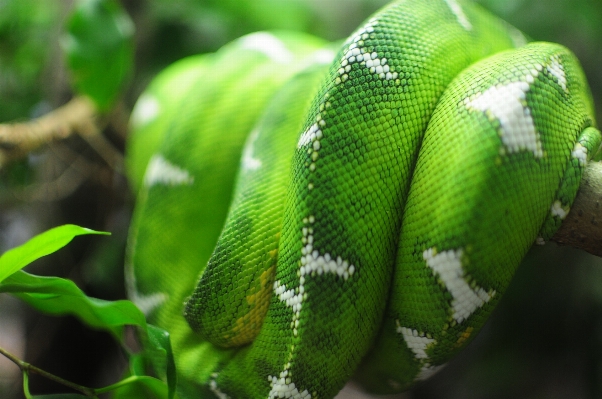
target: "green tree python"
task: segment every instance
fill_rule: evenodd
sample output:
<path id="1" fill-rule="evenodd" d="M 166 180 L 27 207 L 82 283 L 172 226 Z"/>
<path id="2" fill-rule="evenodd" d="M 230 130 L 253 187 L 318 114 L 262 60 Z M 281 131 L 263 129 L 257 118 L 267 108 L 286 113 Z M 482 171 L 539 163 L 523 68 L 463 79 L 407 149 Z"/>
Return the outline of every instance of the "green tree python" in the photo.
<path id="1" fill-rule="evenodd" d="M 504 292 L 529 247 L 549 240 L 571 208 L 584 166 L 600 145 L 600 132 L 596 129 L 591 94 L 578 61 L 568 49 L 554 43 L 528 43 L 520 31 L 465 0 L 402 0 L 390 4 L 372 16 L 341 45 L 333 45 L 301 33 L 261 32 L 240 38 L 211 55 L 192 56 L 169 67 L 154 80 L 140 98 L 132 114 L 128 161 L 131 183 L 138 193 L 130 236 L 126 271 L 130 296 L 153 323 L 171 332 L 178 373 L 179 398 L 332 398 L 351 377 L 371 393 L 397 393 L 432 375 L 473 339 Z"/>

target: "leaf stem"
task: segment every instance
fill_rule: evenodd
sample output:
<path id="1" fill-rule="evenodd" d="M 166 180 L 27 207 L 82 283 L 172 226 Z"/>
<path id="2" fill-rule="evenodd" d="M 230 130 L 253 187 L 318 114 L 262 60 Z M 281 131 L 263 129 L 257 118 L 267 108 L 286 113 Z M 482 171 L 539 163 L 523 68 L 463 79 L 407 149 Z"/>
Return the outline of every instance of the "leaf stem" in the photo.
<path id="1" fill-rule="evenodd" d="M 95 390 L 96 394 L 100 394 L 111 391 L 120 387 L 131 383 L 134 382 L 140 378 L 137 376 L 130 376 L 114 384 L 101 388 Z"/>
<path id="2" fill-rule="evenodd" d="M 96 390 L 92 388 L 87 387 L 71 382 L 32 365 L 26 362 L 21 360 L 14 355 L 4 349 L 5 348 L 0 347 L 0 354 L 4 356 L 18 366 L 23 371 L 24 385 L 24 389 L 26 396 L 29 394 L 28 383 L 28 375 L 30 371 L 43 377 L 68 387 L 92 398 L 98 398 Z"/>
<path id="3" fill-rule="evenodd" d="M 29 390 L 29 374 L 26 370 L 22 370 L 23 386 L 24 396 L 25 394 L 26 399 L 31 399 L 31 394 Z"/>

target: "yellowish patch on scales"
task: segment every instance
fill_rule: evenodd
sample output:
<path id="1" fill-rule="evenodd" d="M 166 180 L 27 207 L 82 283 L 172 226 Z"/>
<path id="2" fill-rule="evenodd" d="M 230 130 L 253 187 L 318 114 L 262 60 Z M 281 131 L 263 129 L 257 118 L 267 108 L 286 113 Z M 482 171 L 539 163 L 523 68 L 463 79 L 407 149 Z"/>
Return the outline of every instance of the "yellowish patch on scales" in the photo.
<path id="1" fill-rule="evenodd" d="M 465 331 L 461 333 L 455 345 L 456 347 L 460 348 L 465 345 L 467 341 L 468 341 L 472 334 L 474 329 L 473 327 L 467 327 Z"/>
<path id="2" fill-rule="evenodd" d="M 241 346 L 250 343 L 256 338 L 260 331 L 264 319 L 269 307 L 271 290 L 276 267 L 276 259 L 272 258 L 273 264 L 259 276 L 258 287 L 251 287 L 250 292 L 246 299 L 249 306 L 249 311 L 244 315 L 236 320 L 236 323 L 232 329 L 229 336 L 223 338 L 228 341 L 226 346 L 231 347 Z"/>

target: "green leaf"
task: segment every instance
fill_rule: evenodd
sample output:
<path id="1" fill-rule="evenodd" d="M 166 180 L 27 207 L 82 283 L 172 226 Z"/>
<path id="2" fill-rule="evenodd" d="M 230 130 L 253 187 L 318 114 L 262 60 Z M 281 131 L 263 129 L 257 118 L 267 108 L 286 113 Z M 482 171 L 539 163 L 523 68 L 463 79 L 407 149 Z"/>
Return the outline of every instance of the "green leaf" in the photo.
<path id="1" fill-rule="evenodd" d="M 72 281 L 56 277 L 36 276 L 19 270 L 32 261 L 60 249 L 78 235 L 87 234 L 108 234 L 72 225 L 66 225 L 52 229 L 33 238 L 24 244 L 8 251 L 0 257 L 0 293 L 9 293 L 26 302 L 41 312 L 54 315 L 74 315 L 91 327 L 108 331 L 123 344 L 123 328 L 129 324 L 138 327 L 142 349 L 141 353 L 131 356 L 135 363 L 143 359 L 152 363 L 157 372 L 166 382 L 147 376 L 135 375 L 98 391 L 123 390 L 127 392 L 141 392 L 139 397 L 174 398 L 176 382 L 176 373 L 169 333 L 157 327 L 147 324 L 144 315 L 132 302 L 127 300 L 109 301 L 89 297 L 76 286 Z M 135 370 L 140 371 L 139 363 Z"/>
<path id="2" fill-rule="evenodd" d="M 123 326 L 128 325 L 133 325 L 141 327 L 146 331 L 146 324 L 143 313 L 131 302 L 126 300 L 112 301 L 106 301 L 86 296 L 72 281 L 55 277 L 36 276 L 22 271 L 18 271 L 4 280 L 0 285 L 0 292 L 10 293 L 26 302 L 38 310 L 47 314 L 58 315 L 72 314 L 92 327 L 109 331 L 121 341 Z"/>
<path id="3" fill-rule="evenodd" d="M 52 253 L 69 243 L 75 236 L 87 234 L 110 234 L 92 230 L 74 225 L 64 225 L 49 230 L 41 234 L 34 237 L 25 243 L 4 253 L 0 258 L 0 283 L 9 276 L 27 265 L 37 259 Z"/>
<path id="4" fill-rule="evenodd" d="M 167 383 L 166 397 L 170 399 L 174 397 L 176 388 L 176 368 L 172 350 L 170 336 L 167 331 L 153 325 L 147 323 L 147 334 L 140 336 L 143 351 L 129 359 L 131 364 L 130 371 L 132 375 L 142 375 L 145 369 L 145 365 L 151 365 L 153 370 L 157 373 L 160 378 Z"/>
<path id="5" fill-rule="evenodd" d="M 82 399 L 80 398 L 88 399 L 88 397 L 82 394 L 76 394 L 72 393 L 74 394 L 57 394 L 39 395 L 35 395 L 31 396 L 30 395 L 31 399 Z"/>
<path id="6" fill-rule="evenodd" d="M 38 310 L 47 314 L 58 315 L 72 314 L 91 327 L 108 331 L 123 344 L 123 328 L 127 325 L 138 326 L 140 333 L 140 338 L 143 350 L 140 356 L 151 362 L 166 381 L 141 379 L 135 382 L 136 386 L 144 391 L 161 392 L 165 393 L 162 397 L 173 398 L 175 393 L 176 373 L 169 333 L 157 327 L 147 324 L 143 314 L 132 302 L 127 300 L 107 301 L 86 296 L 72 281 L 56 277 L 35 276 L 19 270 L 0 283 L 0 293 L 9 293 L 19 298 Z M 163 388 L 158 388 L 159 384 L 163 384 Z"/>
<path id="7" fill-rule="evenodd" d="M 107 111 L 115 100 L 125 80 L 129 75 L 132 69 L 134 48 L 133 43 L 134 26 L 130 18 L 117 1 L 113 0 L 78 0 L 74 10 L 67 23 L 67 33 L 62 42 L 62 46 L 67 56 L 67 62 L 72 74 L 73 82 L 77 91 L 88 96 L 93 99 L 100 111 Z"/>
<path id="8" fill-rule="evenodd" d="M 148 324 L 148 336 L 150 341 L 150 345 L 147 344 L 147 353 L 152 352 L 157 358 L 157 354 L 163 360 L 164 366 L 160 369 L 165 371 L 164 377 L 167 382 L 169 395 L 168 397 L 171 399 L 174 395 L 176 387 L 176 368 L 171 346 L 170 336 L 167 331 L 153 325 Z"/>
<path id="9" fill-rule="evenodd" d="M 168 389 L 164 382 L 155 378 L 147 376 L 131 376 L 110 387 L 98 391 L 99 393 L 104 392 L 111 391 L 115 394 L 111 397 L 115 399 L 162 399 L 174 397 L 172 394 L 168 396 Z"/>

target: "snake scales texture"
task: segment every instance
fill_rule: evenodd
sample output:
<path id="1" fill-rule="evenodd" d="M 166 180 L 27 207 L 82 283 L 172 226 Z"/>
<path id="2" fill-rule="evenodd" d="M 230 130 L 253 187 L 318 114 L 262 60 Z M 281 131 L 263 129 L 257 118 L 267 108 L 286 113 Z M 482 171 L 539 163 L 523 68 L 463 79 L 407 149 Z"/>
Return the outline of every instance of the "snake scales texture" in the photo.
<path id="1" fill-rule="evenodd" d="M 473 339 L 504 292 L 528 248 L 551 237 L 569 211 L 585 165 L 600 145 L 600 132 L 596 129 L 591 95 L 578 61 L 567 48 L 551 43 L 527 43 L 521 32 L 466 0 L 402 0 L 390 4 L 370 18 L 340 46 L 300 33 L 257 33 L 235 40 L 214 54 L 191 57 L 177 63 L 160 74 L 140 97 L 132 116 L 132 134 L 128 150 L 129 174 L 138 196 L 130 235 L 126 271 L 131 299 L 146 313 L 149 321 L 170 331 L 178 373 L 178 398 L 332 398 L 351 377 L 369 392 L 397 393 L 430 376 Z"/>

